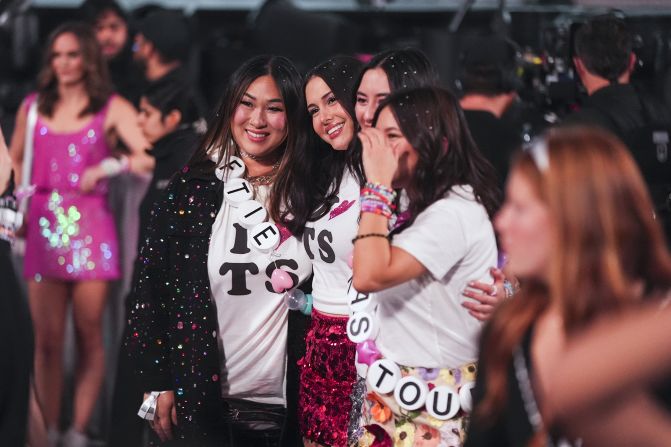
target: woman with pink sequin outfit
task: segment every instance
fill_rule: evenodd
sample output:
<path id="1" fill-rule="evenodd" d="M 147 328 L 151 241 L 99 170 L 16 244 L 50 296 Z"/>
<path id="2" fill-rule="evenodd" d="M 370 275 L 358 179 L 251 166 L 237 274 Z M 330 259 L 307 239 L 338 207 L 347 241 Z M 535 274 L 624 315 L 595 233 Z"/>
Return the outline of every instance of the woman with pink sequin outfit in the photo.
<path id="1" fill-rule="evenodd" d="M 133 106 L 125 100 L 112 94 L 105 63 L 92 31 L 84 24 L 68 23 L 53 32 L 48 41 L 44 65 L 39 76 L 37 94 L 29 95 L 20 108 L 11 145 L 12 154 L 17 167 L 23 166 L 25 132 L 33 132 L 33 151 L 30 182 L 36 188 L 27 212 L 26 249 L 24 274 L 28 281 L 29 301 L 35 328 L 35 378 L 37 391 L 43 405 L 51 442 L 56 443 L 63 375 L 62 353 L 67 301 L 72 300 L 78 350 L 78 364 L 73 425 L 64 439 L 65 446 L 86 445 L 85 431 L 104 376 L 104 358 L 102 345 L 101 322 L 109 281 L 119 277 L 117 238 L 113 217 L 106 204 L 107 178 L 129 167 L 139 173 L 151 168 L 151 161 L 144 151 L 148 146 L 137 125 Z M 119 137 L 133 152 L 122 161 L 112 157 L 112 143 Z M 28 129 L 29 109 L 37 112 L 34 128 Z"/>
<path id="2" fill-rule="evenodd" d="M 347 446 L 347 430 L 351 406 L 350 395 L 356 380 L 354 363 L 355 347 L 346 335 L 348 279 L 352 276 L 348 262 L 352 248 L 350 240 L 356 232 L 358 213 L 358 196 L 363 177 L 356 151 L 347 150 L 354 136 L 355 127 L 352 88 L 362 64 L 354 58 L 339 55 L 319 65 L 308 73 L 304 86 L 308 113 L 311 117 L 314 130 L 304 129 L 311 139 L 311 144 L 300 152 L 295 149 L 291 155 L 292 162 L 278 177 L 278 203 L 288 203 L 285 213 L 287 224 L 295 234 L 301 234 L 303 246 L 312 263 L 314 275 L 312 292 L 314 299 L 310 325 L 306 337 L 306 355 L 299 361 L 300 379 L 298 421 L 305 444 Z M 304 176 L 303 172 L 314 172 L 314 176 Z"/>

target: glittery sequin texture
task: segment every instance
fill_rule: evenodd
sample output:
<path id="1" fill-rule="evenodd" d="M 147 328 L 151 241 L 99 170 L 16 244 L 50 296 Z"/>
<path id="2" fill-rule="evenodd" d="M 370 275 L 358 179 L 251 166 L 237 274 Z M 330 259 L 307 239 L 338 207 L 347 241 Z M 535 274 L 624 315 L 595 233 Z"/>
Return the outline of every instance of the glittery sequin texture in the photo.
<path id="1" fill-rule="evenodd" d="M 346 332 L 347 317 L 328 316 L 313 310 L 311 324 L 306 337 L 306 356 L 300 360 L 299 425 L 302 433 L 306 438 L 324 445 L 338 447 L 347 445 L 347 431 L 351 406 L 350 394 L 356 381 L 355 358 L 355 346 L 348 338 Z"/>
<path id="2" fill-rule="evenodd" d="M 54 132 L 38 117 L 34 137 L 34 150 L 31 179 L 37 190 L 30 200 L 27 223 L 26 250 L 24 274 L 29 279 L 89 280 L 94 279 L 109 280 L 119 278 L 117 237 L 113 216 L 107 205 L 107 180 L 100 180 L 92 192 L 84 193 L 80 192 L 80 181 L 86 170 L 112 154 L 104 138 L 96 137 L 102 134 L 107 107 L 103 107 L 81 130 L 73 132 Z M 34 95 L 28 98 L 28 102 L 34 101 Z"/>
<path id="3" fill-rule="evenodd" d="M 224 431 L 221 392 L 216 312 L 211 301 L 207 264 L 207 259 L 212 223 L 222 201 L 221 184 L 214 175 L 200 174 L 191 169 L 178 174 L 167 188 L 163 199 L 155 204 L 147 231 L 136 262 L 131 296 L 128 335 L 125 341 L 125 349 L 137 366 L 136 372 L 146 390 L 174 390 L 179 423 L 173 433 L 187 445 L 223 445 Z"/>

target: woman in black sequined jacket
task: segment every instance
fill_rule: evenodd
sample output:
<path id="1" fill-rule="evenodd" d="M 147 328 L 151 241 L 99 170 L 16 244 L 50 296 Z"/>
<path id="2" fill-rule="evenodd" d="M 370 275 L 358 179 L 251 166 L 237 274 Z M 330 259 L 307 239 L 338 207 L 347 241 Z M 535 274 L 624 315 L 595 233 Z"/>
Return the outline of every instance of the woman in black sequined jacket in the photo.
<path id="1" fill-rule="evenodd" d="M 244 152 L 231 135 L 232 117 L 238 107 L 249 107 L 242 98 L 251 82 L 267 74 L 274 79 L 282 95 L 284 113 L 286 113 L 287 134 L 277 150 L 279 158 L 270 174 L 262 176 L 272 181 L 277 164 L 286 162 L 281 153 L 288 144 L 301 144 L 299 124 L 303 116 L 300 78 L 288 61 L 283 58 L 260 56 L 246 63 L 234 74 L 217 116 L 218 121 L 209 124 L 210 130 L 188 166 L 174 177 L 161 200 L 155 204 L 136 264 L 131 300 L 128 337 L 124 342 L 146 392 L 170 390 L 169 401 L 159 398 L 157 415 L 163 402 L 172 407 L 173 391 L 177 425 L 170 424 L 174 445 L 192 446 L 249 445 L 246 441 L 230 441 L 230 411 L 222 398 L 221 359 L 218 318 L 208 271 L 208 256 L 214 221 L 222 207 L 224 183 L 215 176 L 215 163 L 209 159 L 214 151 L 219 164 L 233 155 L 245 157 Z M 270 445 L 300 445 L 295 417 L 298 382 L 296 362 L 303 354 L 305 319 L 297 312 L 290 312 L 287 348 L 286 413 L 283 424 L 281 440 L 273 439 Z M 250 78 L 249 72 L 255 66 L 271 72 Z M 225 338 L 227 328 L 221 328 L 221 336 Z M 248 78 L 246 85 L 241 79 Z"/>

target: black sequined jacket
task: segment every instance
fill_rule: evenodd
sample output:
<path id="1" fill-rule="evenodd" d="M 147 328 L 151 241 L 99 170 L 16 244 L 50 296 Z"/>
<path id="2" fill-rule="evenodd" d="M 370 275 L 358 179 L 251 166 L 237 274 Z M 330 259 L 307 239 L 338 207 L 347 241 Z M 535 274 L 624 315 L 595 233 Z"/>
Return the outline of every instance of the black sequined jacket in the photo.
<path id="1" fill-rule="evenodd" d="M 156 202 L 136 263 L 128 322 L 130 329 L 125 348 L 137 366 L 137 373 L 146 391 L 175 390 L 178 424 L 175 435 L 182 445 L 195 446 L 223 445 L 225 430 L 222 423 L 224 407 L 221 397 L 220 372 L 217 332 L 217 313 L 211 300 L 207 264 L 207 260 L 211 228 L 223 199 L 223 185 L 213 174 L 210 166 L 204 165 L 199 168 L 185 168 L 175 176 L 161 200 Z M 298 312 L 290 312 L 289 354 L 287 388 L 287 422 L 286 433 L 299 433 L 294 418 L 298 385 L 296 362 L 304 350 L 304 335 L 305 321 L 296 322 Z M 285 439 L 283 445 L 295 445 L 292 439 Z"/>

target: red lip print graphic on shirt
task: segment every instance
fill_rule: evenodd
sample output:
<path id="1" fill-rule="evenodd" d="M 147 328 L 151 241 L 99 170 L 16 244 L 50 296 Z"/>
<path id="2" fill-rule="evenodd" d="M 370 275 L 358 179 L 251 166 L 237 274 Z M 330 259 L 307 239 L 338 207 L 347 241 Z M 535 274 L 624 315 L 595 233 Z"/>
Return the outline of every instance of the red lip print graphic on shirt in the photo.
<path id="1" fill-rule="evenodd" d="M 329 220 L 330 220 L 347 211 L 356 201 L 354 200 L 351 201 L 345 200 L 344 201 L 331 211 L 329 216 Z"/>

